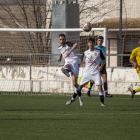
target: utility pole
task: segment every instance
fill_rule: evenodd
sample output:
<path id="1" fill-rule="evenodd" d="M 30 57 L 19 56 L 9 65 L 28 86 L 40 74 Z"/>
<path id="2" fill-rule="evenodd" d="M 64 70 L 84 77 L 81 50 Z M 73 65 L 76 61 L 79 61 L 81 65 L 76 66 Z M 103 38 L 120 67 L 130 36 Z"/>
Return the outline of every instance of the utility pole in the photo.
<path id="1" fill-rule="evenodd" d="M 121 54 L 122 52 L 122 0 L 120 0 L 120 15 L 119 28 L 119 46 L 118 53 Z M 121 59 L 122 61 L 121 57 L 123 56 L 119 56 L 118 59 L 118 66 L 122 66 L 122 62 Z"/>

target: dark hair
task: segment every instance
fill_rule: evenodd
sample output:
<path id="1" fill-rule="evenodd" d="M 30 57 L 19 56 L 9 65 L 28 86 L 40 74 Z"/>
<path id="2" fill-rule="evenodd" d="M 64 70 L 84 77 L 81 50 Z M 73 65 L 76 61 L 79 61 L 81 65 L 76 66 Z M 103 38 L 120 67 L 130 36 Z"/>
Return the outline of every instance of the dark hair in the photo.
<path id="1" fill-rule="evenodd" d="M 103 36 L 98 36 L 97 40 L 100 39 L 104 40 L 102 39 L 104 39 Z"/>
<path id="2" fill-rule="evenodd" d="M 59 33 L 59 38 L 61 36 L 66 37 L 65 34 L 61 33 L 60 35 Z"/>
<path id="3" fill-rule="evenodd" d="M 90 38 L 89 37 L 88 42 L 91 41 L 95 42 L 95 39 L 94 38 Z"/>

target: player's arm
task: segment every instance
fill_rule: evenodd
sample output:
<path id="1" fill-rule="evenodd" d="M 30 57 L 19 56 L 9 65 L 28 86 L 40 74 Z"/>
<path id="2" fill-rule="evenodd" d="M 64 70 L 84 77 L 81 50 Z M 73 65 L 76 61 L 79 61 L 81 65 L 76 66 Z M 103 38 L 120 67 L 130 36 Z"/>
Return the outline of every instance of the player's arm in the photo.
<path id="1" fill-rule="evenodd" d="M 75 45 L 74 43 L 71 49 L 66 55 L 67 56 L 69 56 L 72 51 L 75 50 L 78 45 L 76 42 Z"/>
<path id="2" fill-rule="evenodd" d="M 99 66 L 99 71 L 101 71 L 103 67 L 106 63 L 105 58 L 101 50 L 100 52 L 100 56 L 102 60 L 102 63 L 100 67 Z"/>
<path id="3" fill-rule="evenodd" d="M 106 63 L 106 61 L 104 60 L 102 60 L 102 63 L 100 67 L 99 66 L 99 71 L 101 71 L 103 67 Z"/>
<path id="4" fill-rule="evenodd" d="M 136 69 L 138 65 L 137 64 L 133 59 L 129 59 L 129 62 L 134 65 L 134 66 Z"/>
<path id="5" fill-rule="evenodd" d="M 106 61 L 106 55 L 105 57 L 106 53 L 106 48 L 105 46 L 105 50 L 103 54 L 105 59 L 105 60 Z M 106 64 L 106 62 L 105 61 L 105 64 Z"/>
<path id="6" fill-rule="evenodd" d="M 60 55 L 58 59 L 58 62 L 61 62 L 62 56 L 61 52 Z"/>
<path id="7" fill-rule="evenodd" d="M 138 65 L 137 64 L 134 60 L 136 55 L 135 56 L 135 51 L 133 50 L 130 57 L 129 62 L 134 65 L 134 66 L 136 69 Z"/>
<path id="8" fill-rule="evenodd" d="M 81 57 L 81 62 L 82 66 L 85 66 L 85 54 L 83 53 Z"/>

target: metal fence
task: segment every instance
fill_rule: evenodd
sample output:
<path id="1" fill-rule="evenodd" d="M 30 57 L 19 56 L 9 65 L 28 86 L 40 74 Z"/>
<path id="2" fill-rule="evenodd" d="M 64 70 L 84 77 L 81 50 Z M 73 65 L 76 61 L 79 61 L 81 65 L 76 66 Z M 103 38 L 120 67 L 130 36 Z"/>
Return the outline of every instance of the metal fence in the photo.
<path id="1" fill-rule="evenodd" d="M 54 56 L 59 56 L 59 54 L 0 54 L 0 56 L 4 56 L 0 58 L 0 64 L 1 62 L 0 71 L 0 91 L 3 92 L 20 92 L 18 93 L 27 92 L 45 93 L 50 92 L 63 92 L 62 88 L 60 91 L 58 84 L 60 83 L 63 84 L 66 82 L 66 85 L 72 86 L 71 79 L 72 78 L 67 78 L 66 76 L 61 73 L 61 67 L 63 67 L 63 64 L 59 65 L 60 64 L 55 65 L 50 63 L 51 64 L 46 63 L 45 65 L 42 63 L 39 64 L 36 60 L 40 60 L 38 58 L 42 59 L 48 57 Z M 106 55 L 107 59 L 115 57 L 118 58 L 119 56 L 124 57 L 129 56 L 129 54 L 108 54 Z M 111 67 L 108 62 L 110 61 L 108 59 L 107 65 L 108 63 L 107 67 Z M 82 54 L 78 54 L 79 58 Z M 79 72 L 82 74 L 83 70 Z M 83 69 L 82 67 L 84 66 L 81 66 L 82 70 Z M 113 68 L 116 66 L 112 67 Z M 48 86 L 47 88 L 45 87 Z"/>

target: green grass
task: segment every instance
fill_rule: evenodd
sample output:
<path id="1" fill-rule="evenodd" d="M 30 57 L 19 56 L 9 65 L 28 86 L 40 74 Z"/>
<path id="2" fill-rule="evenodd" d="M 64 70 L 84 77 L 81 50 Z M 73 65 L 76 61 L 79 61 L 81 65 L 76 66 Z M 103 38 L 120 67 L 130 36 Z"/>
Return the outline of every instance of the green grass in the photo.
<path id="1" fill-rule="evenodd" d="M 0 140 L 140 140 L 140 134 L 139 130 L 140 126 L 140 96 L 135 96 L 134 99 L 130 99 L 130 96 L 126 95 L 114 95 L 113 98 L 105 98 L 106 107 L 101 107 L 99 97 L 100 96 L 94 95 L 90 98 L 84 96 L 84 106 L 80 107 L 78 97 L 76 101 L 69 106 L 65 105 L 66 101 L 70 99 L 72 96 L 44 95 L 2 95 L 1 93 L 0 98 Z"/>

